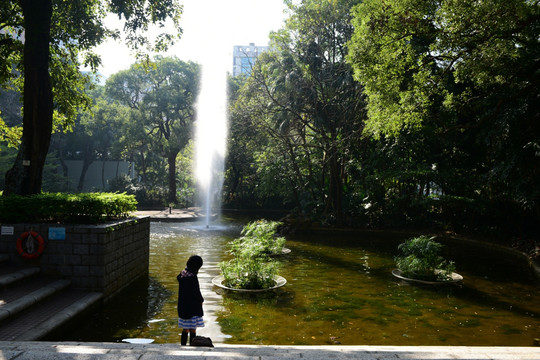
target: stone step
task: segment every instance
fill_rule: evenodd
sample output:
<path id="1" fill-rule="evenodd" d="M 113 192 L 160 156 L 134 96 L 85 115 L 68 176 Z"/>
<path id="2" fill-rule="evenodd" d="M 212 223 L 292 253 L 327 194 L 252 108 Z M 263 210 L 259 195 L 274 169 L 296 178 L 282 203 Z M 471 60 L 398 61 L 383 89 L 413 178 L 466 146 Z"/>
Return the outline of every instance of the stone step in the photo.
<path id="1" fill-rule="evenodd" d="M 68 280 L 53 280 L 45 278 L 41 278 L 31 283 L 23 283 L 8 289 L 4 289 L 1 294 L 0 305 L 0 323 L 26 309 L 54 294 L 67 288 L 72 283 Z"/>
<path id="2" fill-rule="evenodd" d="M 11 267 L 7 266 L 0 269 L 0 289 L 18 282 L 22 280 L 27 279 L 39 273 L 41 268 L 37 267 L 20 268 Z"/>
<path id="3" fill-rule="evenodd" d="M 29 278 L 24 281 L 20 281 L 12 284 L 8 287 L 0 289 L 0 310 L 3 305 L 8 304 L 17 300 L 57 280 L 59 279 L 55 278 L 40 276 L 34 276 L 36 277 Z"/>
<path id="4" fill-rule="evenodd" d="M 0 325 L 0 341 L 28 341 L 39 340 L 54 330 L 72 320 L 89 308 L 99 302 L 102 298 L 103 294 L 96 292 L 69 289 L 47 299 L 37 304 L 26 310 L 18 316 Z"/>
<path id="5" fill-rule="evenodd" d="M 0 268 L 0 341 L 25 340 L 38 340 L 68 322 L 103 298 L 103 293 L 69 289 L 72 281 L 40 275 L 40 269 L 36 267 L 21 268 L 3 264 Z"/>
<path id="6" fill-rule="evenodd" d="M 0 264 L 4 264 L 9 262 L 10 260 L 10 256 L 6 254 L 0 254 Z"/>

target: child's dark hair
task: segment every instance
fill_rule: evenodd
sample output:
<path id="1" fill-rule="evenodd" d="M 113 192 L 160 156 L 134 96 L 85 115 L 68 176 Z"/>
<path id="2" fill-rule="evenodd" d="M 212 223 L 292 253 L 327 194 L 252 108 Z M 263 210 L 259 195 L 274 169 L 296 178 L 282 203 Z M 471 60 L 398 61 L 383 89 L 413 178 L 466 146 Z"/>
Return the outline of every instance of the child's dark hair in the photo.
<path id="1" fill-rule="evenodd" d="M 200 256 L 196 255 L 192 255 L 188 260 L 186 266 L 187 264 L 187 269 L 196 274 L 202 266 L 203 264 L 203 260 Z"/>

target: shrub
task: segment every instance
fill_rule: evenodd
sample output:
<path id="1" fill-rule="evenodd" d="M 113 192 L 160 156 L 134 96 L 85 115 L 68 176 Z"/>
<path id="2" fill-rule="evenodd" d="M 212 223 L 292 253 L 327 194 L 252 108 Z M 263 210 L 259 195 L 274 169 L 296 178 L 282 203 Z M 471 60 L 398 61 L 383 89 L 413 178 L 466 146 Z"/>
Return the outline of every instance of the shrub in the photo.
<path id="1" fill-rule="evenodd" d="M 455 263 L 445 260 L 440 254 L 443 245 L 435 241 L 433 237 L 428 237 L 423 235 L 418 237 L 411 239 L 397 246 L 402 255 L 395 257 L 396 265 L 405 277 L 421 280 L 433 281 L 450 279 L 452 273 L 455 269 Z"/>
<path id="2" fill-rule="evenodd" d="M 7 223 L 40 222 L 83 223 L 97 223 L 116 218 L 126 217 L 131 212 L 135 211 L 137 203 L 134 196 L 130 195 L 113 193 L 83 193 L 77 194 L 55 193 L 43 193 L 29 196 L 10 195 L 0 197 L 0 222 Z"/>

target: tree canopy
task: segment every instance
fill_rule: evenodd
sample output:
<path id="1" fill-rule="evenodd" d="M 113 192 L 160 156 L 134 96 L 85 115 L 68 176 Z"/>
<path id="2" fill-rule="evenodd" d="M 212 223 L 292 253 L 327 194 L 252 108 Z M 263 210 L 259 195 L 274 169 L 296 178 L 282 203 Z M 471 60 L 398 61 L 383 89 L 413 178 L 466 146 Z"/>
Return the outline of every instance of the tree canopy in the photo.
<path id="1" fill-rule="evenodd" d="M 260 56 L 250 76 L 235 94 L 232 114 L 231 145 L 227 179 L 230 203 L 255 202 L 262 204 L 282 204 L 305 216 L 331 224 L 350 223 L 368 226 L 442 226 L 446 228 L 531 233 L 540 216 L 540 150 L 538 42 L 539 12 L 538 2 L 526 0 L 492 1 L 381 0 L 345 1 L 303 0 L 287 2 L 291 15 L 284 28 L 273 35 L 272 51 Z"/>
<path id="2" fill-rule="evenodd" d="M 192 136 L 192 126 L 195 119 L 195 99 L 198 93 L 199 79 L 199 65 L 192 62 L 185 62 L 175 58 L 168 58 L 156 57 L 154 61 L 135 64 L 129 69 L 113 75 L 107 82 L 106 91 L 109 96 L 132 109 L 133 122 L 140 122 L 144 128 L 144 132 L 148 139 L 154 152 L 167 159 L 168 165 L 169 203 L 177 204 L 176 189 L 176 160 L 178 155 L 187 145 Z"/>
<path id="3" fill-rule="evenodd" d="M 471 197 L 480 195 L 485 199 L 506 199 L 520 203 L 523 208 L 534 209 L 540 214 L 540 191 L 537 180 L 540 175 L 540 157 L 539 44 L 540 10 L 537 1 L 521 0 L 498 1 L 366 0 L 354 9 L 355 32 L 349 44 L 348 62 L 353 66 L 355 78 L 364 85 L 368 108 L 366 132 L 376 137 L 397 136 L 420 130 L 429 136 L 438 138 L 439 159 L 433 162 L 448 178 L 440 177 L 438 182 L 446 193 Z M 459 186 L 455 178 L 470 178 Z"/>
<path id="4" fill-rule="evenodd" d="M 306 220 L 332 225 L 346 224 L 373 227 L 432 227 L 447 230 L 487 231 L 491 234 L 537 234 L 540 215 L 540 163 L 539 38 L 539 8 L 536 0 L 493 1 L 379 0 L 286 0 L 290 16 L 282 29 L 271 35 L 271 48 L 257 59 L 250 76 L 229 79 L 231 129 L 226 170 L 226 206 L 287 208 Z M 23 131 L 21 150 L 10 178 L 25 171 L 31 154 L 41 154 L 31 138 L 37 136 L 46 145 L 41 135 L 70 124 L 76 110 L 93 103 L 93 118 L 87 111 L 75 118 L 81 132 L 55 137 L 54 154 L 95 159 L 115 156 L 133 162 L 139 177 L 134 183 L 119 178 L 114 189 L 137 188 L 138 199 L 154 204 L 187 203 L 193 187 L 188 171 L 175 171 L 190 167 L 193 104 L 197 91 L 198 65 L 173 58 L 147 58 L 110 78 L 104 89 L 83 92 L 86 80 L 75 68 L 82 50 L 89 65 L 98 61 L 89 50 L 95 39 L 114 34 L 99 24 L 108 8 L 132 20 L 125 24 L 144 30 L 145 25 L 134 20 L 143 13 L 151 23 L 152 7 L 168 4 L 124 1 L 74 3 L 48 0 L 52 6 L 50 27 L 51 51 L 46 67 L 39 61 L 28 68 L 21 66 L 23 43 L 12 36 L 28 34 L 28 29 L 5 24 L 11 10 L 16 21 L 28 21 L 22 6 L 32 0 L 3 2 L 0 6 L 1 27 L 12 32 L 0 34 L 0 47 L 4 86 L 21 89 L 36 102 L 24 103 L 24 128 L 15 128 L 19 107 L 4 107 L 4 138 L 15 139 Z M 75 20 L 75 6 L 91 6 L 94 15 L 76 20 L 81 24 L 90 21 L 84 36 L 67 26 L 68 35 L 55 30 L 57 26 Z M 46 47 L 28 47 L 29 39 L 25 44 L 25 61 L 46 52 Z M 136 31 L 131 32 L 127 40 L 146 48 Z M 17 96 L 15 92 L 1 92 L 0 103 Z M 54 123 L 42 122 L 44 114 L 56 114 Z M 18 71 L 31 81 L 24 86 Z M 48 96 L 47 81 L 56 97 Z M 5 151 L 4 159 L 11 159 L 15 154 Z M 64 153 L 59 146 L 63 140 L 67 145 Z M 99 142 L 90 136 L 99 133 Z"/>
<path id="5" fill-rule="evenodd" d="M 162 50 L 180 34 L 179 19 L 183 8 L 174 0 L 149 1 L 115 0 L 104 2 L 97 0 L 84 1 L 46 0 L 7 0 L 0 5 L 0 63 L 0 85 L 20 90 L 24 98 L 22 135 L 19 154 L 12 169 L 7 173 L 5 194 L 15 193 L 22 194 L 37 193 L 41 191 L 41 177 L 44 161 L 50 142 L 50 134 L 56 126 L 66 127 L 72 123 L 79 108 L 87 108 L 91 101 L 83 92 L 89 78 L 78 71 L 81 55 L 84 63 L 95 69 L 100 63 L 99 57 L 90 50 L 109 36 L 119 37 L 119 33 L 104 26 L 104 18 L 109 10 L 125 20 L 126 43 L 141 54 L 145 50 Z M 175 34 L 162 34 L 152 42 L 143 34 L 152 23 L 162 27 L 170 18 L 176 30 Z M 2 120 L 0 134 L 12 135 Z"/>
<path id="6" fill-rule="evenodd" d="M 395 135 L 404 128 L 418 126 L 427 121 L 434 122 L 442 131 L 461 130 L 482 125 L 515 110 L 517 114 L 529 110 L 519 109 L 524 106 L 529 108 L 538 94 L 538 33 L 540 10 L 536 1 L 520 0 L 501 1 L 367 0 L 358 5 L 354 12 L 355 34 L 349 43 L 350 53 L 348 59 L 355 71 L 355 78 L 365 86 L 369 112 L 366 130 L 373 135 Z"/>
<path id="7" fill-rule="evenodd" d="M 273 51 L 260 56 L 250 77 L 241 91 L 235 107 L 240 120 L 253 125 L 243 127 L 244 132 L 254 126 L 268 135 L 267 148 L 256 153 L 259 160 L 259 175 L 262 181 L 258 185 L 261 189 L 266 185 L 271 189 L 277 186 L 276 179 L 281 177 L 281 188 L 289 193 L 293 204 L 298 210 L 320 213 L 342 222 L 344 190 L 348 181 L 346 174 L 350 159 L 348 150 L 361 133 L 364 112 L 360 86 L 353 81 L 351 68 L 345 61 L 347 50 L 345 45 L 352 33 L 349 12 L 354 1 L 336 1 L 332 2 L 304 1 L 301 5 L 288 4 L 293 15 L 287 21 L 286 27 L 273 35 Z M 241 136 L 237 132 L 233 129 L 233 136 Z"/>

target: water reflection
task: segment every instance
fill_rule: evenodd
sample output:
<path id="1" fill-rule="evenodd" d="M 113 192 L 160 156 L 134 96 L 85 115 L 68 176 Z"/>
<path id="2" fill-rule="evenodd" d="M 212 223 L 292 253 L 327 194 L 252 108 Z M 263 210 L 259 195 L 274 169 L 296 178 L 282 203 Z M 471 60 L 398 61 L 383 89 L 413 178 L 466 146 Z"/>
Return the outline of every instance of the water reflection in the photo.
<path id="1" fill-rule="evenodd" d="M 208 227 L 202 223 L 151 223 L 150 264 L 150 275 L 160 279 L 162 284 L 174 294 L 164 303 L 159 316 L 176 319 L 177 285 L 176 276 L 184 267 L 189 256 L 196 254 L 203 258 L 204 264 L 198 275 L 202 294 L 205 300 L 204 307 L 205 328 L 199 329 L 198 334 L 211 337 L 214 342 L 222 342 L 226 335 L 222 333 L 216 317 L 217 312 L 221 310 L 222 302 L 222 297 L 213 290 L 211 280 L 220 273 L 218 263 L 223 260 L 224 252 L 228 242 L 239 234 L 241 226 L 237 224 L 230 224 L 224 225 L 212 224 Z M 178 329 L 176 325 L 165 329 L 161 337 L 167 342 L 178 342 Z"/>
<path id="2" fill-rule="evenodd" d="M 528 274 L 498 254 L 472 248 L 466 250 L 453 246 L 452 256 L 465 280 L 462 287 L 433 288 L 412 286 L 397 280 L 390 274 L 397 245 L 403 239 L 398 236 L 383 236 L 379 234 L 351 234 L 334 232 L 316 235 L 288 236 L 287 247 L 293 251 L 279 260 L 282 265 L 280 274 L 288 280 L 287 286 L 268 294 L 256 295 L 229 293 L 212 287 L 211 279 L 219 274 L 218 263 L 226 258 L 227 242 L 240 234 L 242 224 L 229 221 L 228 225 L 207 229 L 204 225 L 185 223 L 152 223 L 151 234 L 150 282 L 144 291 L 135 291 L 121 299 L 121 304 L 105 315 L 98 315 L 98 319 L 110 318 L 99 323 L 106 331 L 104 337 L 89 336 L 65 339 L 70 340 L 118 341 L 124 338 L 154 339 L 156 343 L 179 342 L 179 332 L 176 323 L 176 276 L 191 254 L 199 254 L 205 260 L 199 276 L 203 296 L 206 327 L 197 333 L 211 337 L 214 342 L 262 344 L 318 344 L 441 345 L 511 345 L 530 346 L 540 335 L 540 297 L 537 286 L 528 278 Z M 109 315 L 115 311 L 126 318 L 121 320 Z M 142 292 L 144 300 L 137 306 Z"/>

